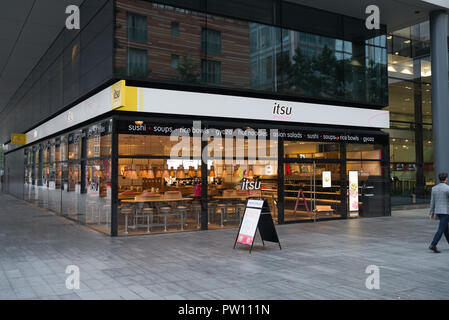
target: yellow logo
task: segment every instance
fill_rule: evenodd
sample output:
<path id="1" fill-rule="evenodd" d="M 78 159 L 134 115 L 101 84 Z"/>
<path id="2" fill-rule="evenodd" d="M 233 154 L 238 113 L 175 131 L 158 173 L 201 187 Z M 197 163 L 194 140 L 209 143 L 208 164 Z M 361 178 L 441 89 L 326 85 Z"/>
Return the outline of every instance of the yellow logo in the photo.
<path id="1" fill-rule="evenodd" d="M 12 133 L 11 136 L 11 144 L 14 145 L 26 145 L 26 134 L 22 134 Z"/>

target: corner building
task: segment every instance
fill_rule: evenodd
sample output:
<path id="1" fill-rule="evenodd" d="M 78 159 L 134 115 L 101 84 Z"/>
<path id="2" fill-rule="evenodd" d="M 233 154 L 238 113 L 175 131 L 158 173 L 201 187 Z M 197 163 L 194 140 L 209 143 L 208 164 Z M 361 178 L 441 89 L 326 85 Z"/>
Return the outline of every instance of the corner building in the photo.
<path id="1" fill-rule="evenodd" d="M 251 0 L 243 1 L 193 0 L 187 1 L 96 0 L 83 2 L 81 30 L 63 30 L 10 102 L 1 118 L 0 135 L 6 148 L 4 191 L 106 234 L 120 236 L 239 227 L 247 198 L 261 196 L 267 198 L 275 222 L 279 224 L 390 215 L 392 178 L 390 159 L 390 121 L 400 122 L 401 112 L 391 104 L 392 65 L 397 60 L 390 57 L 392 33 L 410 25 L 410 19 L 401 14 L 385 16 L 379 30 L 366 29 L 364 9 L 358 11 L 359 1 L 349 1 L 344 9 L 324 0 L 313 7 L 304 6 L 306 1 Z M 416 1 L 424 9 L 417 14 L 412 6 L 402 5 L 404 12 L 410 12 L 418 25 L 436 13 L 446 17 L 447 39 L 447 14 L 442 7 L 423 1 Z M 10 133 L 26 133 L 26 145 L 11 145 Z"/>

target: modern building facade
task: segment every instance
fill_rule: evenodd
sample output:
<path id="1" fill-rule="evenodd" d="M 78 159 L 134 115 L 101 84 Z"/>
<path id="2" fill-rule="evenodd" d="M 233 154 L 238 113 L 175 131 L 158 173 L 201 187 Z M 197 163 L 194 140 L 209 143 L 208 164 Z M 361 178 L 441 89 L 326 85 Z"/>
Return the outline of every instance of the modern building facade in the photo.
<path id="1" fill-rule="evenodd" d="M 389 215 L 393 204 L 426 202 L 427 189 L 433 181 L 432 94 L 436 94 L 431 75 L 430 34 L 436 29 L 447 37 L 447 14 L 442 6 L 418 1 L 426 14 L 419 12 L 411 28 L 408 19 L 386 17 L 379 29 L 367 30 L 363 12 L 356 15 L 356 4 L 349 0 L 347 13 L 324 0 L 309 8 L 300 1 L 218 1 L 214 0 L 168 1 L 86 0 L 81 7 L 81 31 L 63 30 L 1 115 L 0 135 L 5 146 L 4 191 L 107 234 L 123 235 L 232 227 L 238 227 L 247 197 L 260 196 L 267 198 L 275 221 L 280 224 L 286 223 Z M 10 133 L 26 133 L 26 146 L 11 145 Z M 425 22 L 430 12 L 438 14 L 438 24 Z M 447 45 L 433 50 L 431 55 L 440 57 Z"/>

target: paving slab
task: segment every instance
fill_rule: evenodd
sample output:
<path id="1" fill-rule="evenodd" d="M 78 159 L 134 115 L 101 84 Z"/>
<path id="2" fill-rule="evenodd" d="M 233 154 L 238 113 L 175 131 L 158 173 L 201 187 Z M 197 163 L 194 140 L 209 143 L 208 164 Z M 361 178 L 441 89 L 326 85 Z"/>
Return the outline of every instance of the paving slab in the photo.
<path id="1" fill-rule="evenodd" d="M 427 218 L 427 209 L 396 211 L 389 217 L 368 218 L 293 224 L 276 226 L 282 245 L 282 251 L 274 244 L 268 243 L 263 248 L 257 236 L 252 254 L 243 245 L 233 249 L 237 229 L 214 230 L 155 235 L 112 238 L 71 222 L 48 211 L 7 195 L 0 194 L 0 299 L 79 299 L 88 300 L 111 299 L 256 299 L 268 300 L 279 299 L 449 299 L 449 277 L 441 276 L 449 273 L 449 246 L 443 238 L 439 246 L 442 252 L 438 256 L 427 249 L 438 223 Z M 380 289 L 366 289 L 365 282 L 369 275 L 365 269 L 370 265 L 378 266 L 380 273 Z M 80 289 L 68 289 L 66 267 L 74 264 L 80 268 Z"/>

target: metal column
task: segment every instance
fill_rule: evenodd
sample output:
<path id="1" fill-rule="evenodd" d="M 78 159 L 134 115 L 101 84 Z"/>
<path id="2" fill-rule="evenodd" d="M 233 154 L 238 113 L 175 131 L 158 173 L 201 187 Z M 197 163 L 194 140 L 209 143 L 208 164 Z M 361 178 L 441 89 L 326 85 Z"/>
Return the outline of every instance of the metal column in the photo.
<path id="1" fill-rule="evenodd" d="M 435 11 L 430 13 L 431 56 L 432 78 L 432 107 L 433 127 L 434 149 L 435 181 L 438 181 L 437 177 L 439 172 L 449 172 L 449 104 L 448 71 L 448 14 L 444 11 Z"/>

